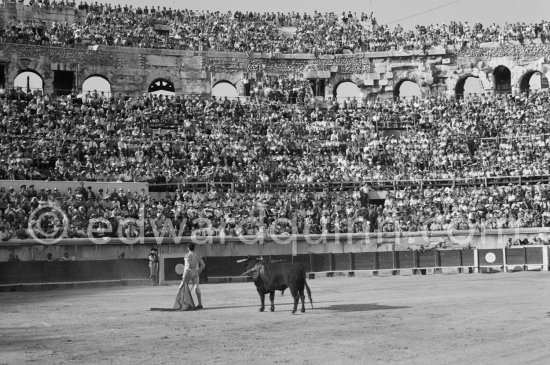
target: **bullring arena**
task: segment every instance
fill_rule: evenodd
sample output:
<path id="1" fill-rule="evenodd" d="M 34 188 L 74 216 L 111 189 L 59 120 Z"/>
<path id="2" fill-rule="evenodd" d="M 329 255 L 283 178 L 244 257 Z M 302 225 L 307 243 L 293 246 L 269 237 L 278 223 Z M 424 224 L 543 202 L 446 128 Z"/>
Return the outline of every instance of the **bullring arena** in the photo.
<path id="1" fill-rule="evenodd" d="M 408 9 L 408 0 L 388 14 L 357 8 L 335 12 L 307 9 L 242 11 L 191 10 L 159 5 L 76 3 L 69 1 L 5 1 L 0 6 L 0 329 L 0 364 L 47 363 L 148 363 L 457 364 L 544 364 L 548 358 L 550 211 L 550 21 L 537 19 L 550 11 L 548 2 L 533 0 L 536 18 L 525 5 L 500 0 L 483 22 L 450 19 L 451 7 L 473 7 L 465 1 L 442 2 L 429 10 Z M 311 289 L 314 307 L 290 314 L 306 279 Z M 436 10 L 442 21 L 422 24 L 410 23 L 428 13 L 437 19 Z M 269 295 L 275 292 L 275 311 L 270 311 Z M 259 293 L 266 296 L 265 311 L 261 312 Z M 476 7 L 475 14 L 481 16 L 491 7 Z"/>
<path id="2" fill-rule="evenodd" d="M 2 363 L 116 363 L 129 364 L 150 362 L 159 363 L 191 363 L 212 364 L 264 362 L 278 364 L 292 363 L 315 364 L 358 364 L 494 363 L 496 358 L 502 364 L 545 363 L 550 354 L 545 343 L 550 339 L 547 330 L 550 319 L 548 311 L 548 274 L 524 272 L 490 275 L 451 275 L 399 276 L 372 278 L 333 278 L 310 280 L 315 309 L 294 316 L 290 315 L 291 301 L 287 291 L 283 297 L 276 296 L 276 312 L 257 312 L 259 302 L 252 283 L 210 284 L 204 286 L 205 310 L 190 312 L 150 312 L 149 308 L 173 304 L 176 286 L 77 289 L 40 292 L 2 293 Z"/>

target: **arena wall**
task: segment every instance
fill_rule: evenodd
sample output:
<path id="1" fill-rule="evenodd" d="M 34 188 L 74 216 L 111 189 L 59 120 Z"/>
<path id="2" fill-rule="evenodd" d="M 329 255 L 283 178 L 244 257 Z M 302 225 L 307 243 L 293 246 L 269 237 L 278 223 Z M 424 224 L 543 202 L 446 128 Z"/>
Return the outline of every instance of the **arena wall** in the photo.
<path id="1" fill-rule="evenodd" d="M 197 250 L 203 255 L 207 266 L 202 280 L 212 282 L 242 280 L 243 267 L 236 260 L 250 256 L 261 256 L 268 261 L 281 259 L 301 263 L 311 278 L 336 275 L 357 276 L 398 275 L 436 273 L 468 273 L 537 270 L 548 271 L 548 246 L 537 246 L 491 247 L 481 244 L 477 246 L 438 248 L 428 250 L 406 249 L 394 244 L 372 246 L 361 238 L 348 235 L 349 243 L 337 243 L 334 239 L 324 244 L 310 244 L 302 237 L 285 237 L 274 243 L 274 237 L 268 237 L 264 243 L 252 245 L 243 243 L 233 239 L 223 243 L 219 242 L 197 246 Z M 19 243 L 4 244 L 0 249 L 2 260 L 0 264 L 0 289 L 33 288 L 45 288 L 80 285 L 126 285 L 132 283 L 146 283 L 149 279 L 147 254 L 152 243 L 140 245 L 126 245 L 118 243 L 96 245 L 80 240 L 66 240 L 55 245 L 42 245 Z M 161 283 L 177 282 L 179 278 L 174 272 L 175 265 L 182 262 L 187 247 L 186 243 L 177 245 L 169 244 L 159 246 L 160 259 Z M 51 252 L 54 258 L 60 258 L 66 251 L 70 257 L 69 261 L 46 260 L 46 254 Z M 19 255 L 22 261 L 5 261 L 5 256 L 11 253 Z M 541 234 L 530 231 L 522 234 Z M 513 233 L 507 232 L 503 238 Z"/>

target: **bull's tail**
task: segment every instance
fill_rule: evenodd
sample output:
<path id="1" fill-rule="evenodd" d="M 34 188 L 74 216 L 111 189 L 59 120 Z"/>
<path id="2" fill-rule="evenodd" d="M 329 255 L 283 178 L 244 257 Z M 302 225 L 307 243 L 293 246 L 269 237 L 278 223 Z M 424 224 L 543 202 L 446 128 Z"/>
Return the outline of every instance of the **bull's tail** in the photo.
<path id="1" fill-rule="evenodd" d="M 306 275 L 303 266 L 302 267 L 302 271 L 304 280 L 305 288 L 306 289 L 309 301 L 310 301 L 311 307 L 313 310 L 313 303 L 311 295 L 311 291 L 307 283 Z"/>
<path id="2" fill-rule="evenodd" d="M 313 308 L 313 303 L 311 295 L 311 292 L 309 287 L 306 280 L 305 282 L 304 280 L 305 286 L 307 293 L 311 306 L 312 310 Z"/>

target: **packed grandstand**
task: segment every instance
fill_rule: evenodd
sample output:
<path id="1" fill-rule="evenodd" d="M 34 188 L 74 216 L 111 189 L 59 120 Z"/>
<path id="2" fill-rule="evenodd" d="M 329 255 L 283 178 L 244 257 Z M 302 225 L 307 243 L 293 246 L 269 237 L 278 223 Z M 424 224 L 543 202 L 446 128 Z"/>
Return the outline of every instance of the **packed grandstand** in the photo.
<path id="1" fill-rule="evenodd" d="M 477 48 L 480 43 L 489 42 L 527 44 L 535 42 L 546 43 L 550 35 L 550 23 L 546 21 L 530 24 L 519 22 L 505 25 L 458 22 L 446 24 L 419 25 L 408 31 L 398 24 L 392 27 L 378 22 L 372 13 L 341 12 L 341 14 L 316 12 L 312 13 L 234 12 L 204 11 L 152 7 L 117 6 L 106 4 L 41 0 L 31 0 L 28 6 L 33 9 L 70 9 L 85 11 L 86 16 L 83 22 L 76 23 L 60 22 L 47 22 L 42 19 L 11 19 L 0 37 L 7 42 L 24 42 L 57 46 L 102 45 L 206 51 L 301 53 L 333 54 L 348 51 L 354 52 L 424 49 L 435 46 L 450 47 L 454 50 Z"/>
<path id="2" fill-rule="evenodd" d="M 0 240 L 24 239 L 40 233 L 58 232 L 69 237 L 87 237 L 91 226 L 97 235 L 147 236 L 304 234 L 456 230 L 550 226 L 550 151 L 550 94 L 546 91 L 509 94 L 483 94 L 466 99 L 435 96 L 402 100 L 364 99 L 320 100 L 312 95 L 309 81 L 264 74 L 260 80 L 250 80 L 252 93 L 246 98 L 220 98 L 202 95 L 167 96 L 148 94 L 138 97 L 94 94 L 84 97 L 76 92 L 62 96 L 7 89 L 0 95 L 0 180 L 73 181 L 83 182 L 77 189 L 35 189 L 32 184 L 0 188 Z M 481 42 L 499 42 L 496 52 L 527 50 L 530 44 L 547 44 L 550 23 L 491 25 L 458 23 L 418 26 L 412 30 L 378 24 L 372 14 L 223 13 L 215 12 L 35 1 L 29 7 L 74 8 L 88 13 L 84 24 L 12 19 L 0 35 L 1 41 L 70 47 L 95 44 L 184 50 L 329 54 L 397 49 L 424 49 L 436 46 L 449 47 L 461 54 L 475 54 Z M 86 182 L 145 182 L 159 195 L 87 186 Z M 61 210 L 38 221 L 35 214 L 54 205 Z M 369 199 L 369 191 L 388 190 L 385 200 Z M 102 233 L 106 220 L 113 227 Z"/>

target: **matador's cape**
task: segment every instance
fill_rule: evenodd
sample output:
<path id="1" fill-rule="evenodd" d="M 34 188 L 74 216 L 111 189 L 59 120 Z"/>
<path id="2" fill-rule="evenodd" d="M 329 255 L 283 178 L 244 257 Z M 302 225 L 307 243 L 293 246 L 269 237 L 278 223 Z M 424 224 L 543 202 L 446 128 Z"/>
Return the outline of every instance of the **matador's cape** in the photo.
<path id="1" fill-rule="evenodd" d="M 195 306 L 188 284 L 184 281 L 179 287 L 179 288 L 173 308 L 151 308 L 150 311 L 177 311 L 181 310 L 183 311 L 194 310 Z"/>
<path id="2" fill-rule="evenodd" d="M 194 310 L 195 306 L 188 284 L 184 281 L 180 286 L 173 308 L 173 309 L 178 310 Z"/>

